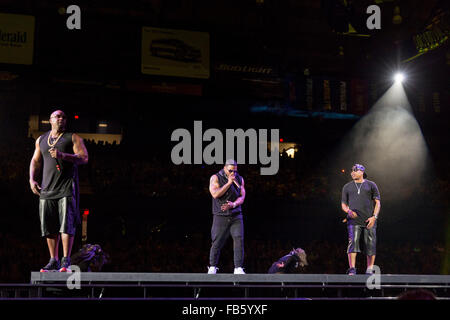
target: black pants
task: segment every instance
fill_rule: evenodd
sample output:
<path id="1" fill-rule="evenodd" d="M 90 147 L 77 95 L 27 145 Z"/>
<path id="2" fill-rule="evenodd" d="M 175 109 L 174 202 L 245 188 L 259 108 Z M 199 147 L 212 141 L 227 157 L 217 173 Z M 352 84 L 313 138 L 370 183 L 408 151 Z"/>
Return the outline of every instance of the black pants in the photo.
<path id="1" fill-rule="evenodd" d="M 348 244 L 347 253 L 357 253 L 361 252 L 360 246 L 359 244 L 361 236 L 361 233 L 363 233 L 363 237 L 365 250 L 366 255 L 376 255 L 376 222 L 375 225 L 370 229 L 364 226 L 348 224 L 347 229 L 348 227 Z"/>
<path id="2" fill-rule="evenodd" d="M 234 262 L 235 268 L 242 267 L 244 258 L 244 247 L 243 243 L 244 239 L 244 230 L 242 213 L 234 216 L 223 216 L 213 215 L 213 222 L 211 230 L 212 245 L 211 245 L 209 262 L 211 266 L 217 266 L 219 260 L 220 252 L 230 235 L 233 240 Z"/>

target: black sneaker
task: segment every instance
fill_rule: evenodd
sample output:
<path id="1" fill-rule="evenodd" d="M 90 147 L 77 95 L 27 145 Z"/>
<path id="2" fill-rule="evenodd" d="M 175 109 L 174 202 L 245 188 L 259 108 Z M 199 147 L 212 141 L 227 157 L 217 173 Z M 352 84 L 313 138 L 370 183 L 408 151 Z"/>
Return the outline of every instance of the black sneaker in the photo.
<path id="1" fill-rule="evenodd" d="M 356 268 L 350 268 L 347 270 L 347 274 L 350 275 L 356 275 Z"/>
<path id="2" fill-rule="evenodd" d="M 50 258 L 50 259 L 47 265 L 40 269 L 40 272 L 59 271 L 58 270 L 60 267 L 60 262 L 54 258 Z"/>
<path id="3" fill-rule="evenodd" d="M 71 272 L 70 265 L 71 267 L 71 264 L 70 257 L 64 257 L 61 259 L 61 263 L 60 267 L 59 272 Z"/>

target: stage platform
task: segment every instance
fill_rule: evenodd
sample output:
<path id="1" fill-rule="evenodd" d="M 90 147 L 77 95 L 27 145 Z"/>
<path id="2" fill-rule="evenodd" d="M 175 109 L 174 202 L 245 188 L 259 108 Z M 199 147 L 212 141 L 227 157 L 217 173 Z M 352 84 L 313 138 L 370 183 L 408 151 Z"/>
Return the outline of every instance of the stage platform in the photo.
<path id="1" fill-rule="evenodd" d="M 146 273 L 96 272 L 66 273 L 50 272 L 44 273 L 32 272 L 30 284 L 0 284 L 1 298 L 46 299 L 191 299 L 199 300 L 226 299 L 309 299 L 313 300 L 326 299 L 394 299 L 399 294 L 407 290 L 422 288 L 432 291 L 439 299 L 450 299 L 450 275 L 420 275 L 382 274 L 378 277 L 365 275 L 350 276 L 343 274 L 247 274 L 243 275 L 225 274 L 210 275 L 202 273 Z"/>

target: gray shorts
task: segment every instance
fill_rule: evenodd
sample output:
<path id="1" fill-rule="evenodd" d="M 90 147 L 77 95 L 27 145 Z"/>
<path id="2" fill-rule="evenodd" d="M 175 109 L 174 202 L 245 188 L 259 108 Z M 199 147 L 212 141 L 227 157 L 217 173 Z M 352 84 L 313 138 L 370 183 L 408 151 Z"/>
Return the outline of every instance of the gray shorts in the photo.
<path id="1" fill-rule="evenodd" d="M 64 233 L 71 235 L 75 235 L 76 228 L 80 221 L 80 215 L 76 201 L 74 197 L 64 197 L 57 199 L 40 199 L 39 206 L 39 212 L 41 227 L 41 233 L 42 237 Z"/>

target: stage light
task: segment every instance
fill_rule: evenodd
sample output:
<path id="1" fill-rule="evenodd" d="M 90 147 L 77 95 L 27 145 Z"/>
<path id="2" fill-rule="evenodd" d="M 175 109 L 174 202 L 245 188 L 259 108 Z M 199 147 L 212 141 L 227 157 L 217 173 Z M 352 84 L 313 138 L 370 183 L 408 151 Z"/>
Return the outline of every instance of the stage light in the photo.
<path id="1" fill-rule="evenodd" d="M 75 119 L 79 119 L 79 116 L 77 115 L 74 116 Z"/>
<path id="2" fill-rule="evenodd" d="M 294 158 L 295 154 L 295 149 L 293 148 L 288 148 L 290 149 L 286 150 L 286 152 L 288 156 L 288 157 L 293 158 Z"/>
<path id="3" fill-rule="evenodd" d="M 398 73 L 396 74 L 395 74 L 394 78 L 395 82 L 399 83 L 403 82 L 404 78 L 404 75 L 402 73 Z"/>

